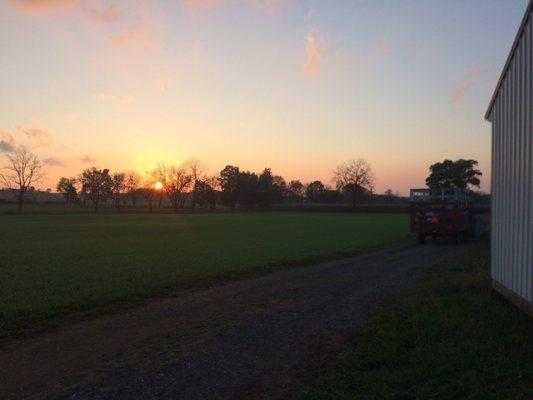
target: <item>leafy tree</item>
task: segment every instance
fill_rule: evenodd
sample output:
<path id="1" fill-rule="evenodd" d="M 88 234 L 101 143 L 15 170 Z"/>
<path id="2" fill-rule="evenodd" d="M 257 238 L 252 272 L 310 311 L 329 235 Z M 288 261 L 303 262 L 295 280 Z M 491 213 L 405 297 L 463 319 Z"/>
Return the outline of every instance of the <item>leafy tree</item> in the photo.
<path id="1" fill-rule="evenodd" d="M 18 210 L 18 214 L 22 213 L 22 207 L 26 193 L 31 186 L 44 178 L 44 166 L 36 155 L 23 149 L 7 155 L 8 164 L 2 168 L 0 174 L 0 180 L 6 188 L 10 189 L 17 196 Z"/>
<path id="2" fill-rule="evenodd" d="M 209 180 L 198 180 L 196 183 L 196 195 L 195 200 L 201 208 L 205 208 L 216 209 L 216 200 L 217 196 L 215 190 L 209 182 Z"/>
<path id="3" fill-rule="evenodd" d="M 222 203 L 225 205 L 230 207 L 235 210 L 237 199 L 237 184 L 240 172 L 239 168 L 235 166 L 227 165 L 220 173 L 219 179 L 220 188 L 222 192 Z"/>
<path id="4" fill-rule="evenodd" d="M 267 207 L 271 205 L 273 201 L 275 189 L 274 184 L 274 176 L 273 176 L 270 168 L 265 168 L 262 173 L 258 176 L 256 202 L 262 207 Z"/>
<path id="5" fill-rule="evenodd" d="M 238 203 L 242 206 L 251 207 L 258 203 L 258 191 L 259 181 L 258 176 L 254 173 L 248 171 L 244 171 L 239 173 L 237 179 L 236 194 Z"/>
<path id="6" fill-rule="evenodd" d="M 371 165 L 364 159 L 358 159 L 339 165 L 334 171 L 334 179 L 338 190 L 339 190 L 347 196 L 351 202 L 353 207 L 355 207 L 358 201 L 373 191 L 374 183 L 375 179 L 373 173 Z"/>
<path id="7" fill-rule="evenodd" d="M 186 192 L 192 181 L 192 177 L 189 173 L 187 166 L 167 165 L 163 163 L 158 165 L 156 169 L 156 174 L 158 181 L 162 183 L 165 191 L 169 198 L 174 211 L 178 213 L 178 209 L 184 207 Z"/>
<path id="8" fill-rule="evenodd" d="M 312 203 L 319 203 L 324 201 L 324 196 L 326 191 L 326 187 L 322 182 L 317 180 L 308 184 L 305 189 L 305 194 L 308 201 Z"/>
<path id="9" fill-rule="evenodd" d="M 479 177 L 483 176 L 479 170 L 475 168 L 479 163 L 475 160 L 469 160 L 461 159 L 454 161 L 446 159 L 442 162 L 436 163 L 430 166 L 430 174 L 426 179 L 426 185 L 431 189 L 444 189 L 453 188 L 466 189 L 469 185 L 479 187 L 480 183 Z"/>
<path id="10" fill-rule="evenodd" d="M 111 194 L 113 199 L 113 203 L 119 212 L 121 207 L 126 188 L 126 173 L 115 173 L 111 175 Z"/>
<path id="11" fill-rule="evenodd" d="M 57 191 L 63 195 L 68 206 L 73 203 L 77 203 L 79 200 L 76 186 L 77 182 L 76 178 L 71 178 L 61 177 L 56 187 Z"/>
<path id="12" fill-rule="evenodd" d="M 284 202 L 287 196 L 287 185 L 285 179 L 281 176 L 275 175 L 273 178 L 273 202 L 276 203 L 280 203 Z"/>
<path id="13" fill-rule="evenodd" d="M 385 202 L 388 204 L 392 203 L 400 196 L 398 192 L 394 193 L 392 189 L 387 189 L 384 193 Z"/>
<path id="14" fill-rule="evenodd" d="M 112 180 L 108 169 L 98 169 L 94 167 L 84 170 L 78 179 L 81 185 L 81 193 L 92 202 L 96 214 L 98 211 L 99 204 L 110 196 L 112 192 Z"/>
<path id="15" fill-rule="evenodd" d="M 359 203 L 366 199 L 370 198 L 372 194 L 371 190 L 353 183 L 349 183 L 342 188 L 342 193 L 347 200 L 351 202 L 354 208 L 358 202 Z"/>
<path id="16" fill-rule="evenodd" d="M 292 203 L 301 203 L 303 200 L 305 192 L 305 188 L 301 181 L 297 180 L 293 180 L 289 182 L 287 189 L 287 200 Z"/>

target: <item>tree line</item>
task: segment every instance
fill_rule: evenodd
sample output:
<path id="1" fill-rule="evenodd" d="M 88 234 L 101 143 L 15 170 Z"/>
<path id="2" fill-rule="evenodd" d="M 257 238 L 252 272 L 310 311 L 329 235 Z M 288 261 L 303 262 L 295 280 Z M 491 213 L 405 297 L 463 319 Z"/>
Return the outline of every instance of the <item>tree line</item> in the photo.
<path id="1" fill-rule="evenodd" d="M 93 167 L 85 169 L 75 177 L 61 177 L 55 189 L 63 195 L 67 204 L 90 203 L 96 213 L 102 204 L 111 201 L 117 212 L 129 204 L 136 207 L 142 200 L 151 213 L 155 207 L 161 208 L 165 196 L 176 213 L 185 207 L 186 200 L 190 202 L 192 208 L 213 209 L 219 204 L 234 210 L 238 208 L 266 208 L 275 203 L 350 203 L 353 207 L 373 195 L 375 179 L 370 163 L 363 159 L 354 160 L 338 165 L 333 172 L 334 188 L 318 180 L 305 184 L 298 180 L 286 181 L 282 176 L 273 174 L 269 167 L 258 173 L 242 170 L 238 166 L 228 165 L 215 175 L 210 174 L 205 164 L 194 158 L 181 164 L 160 163 L 156 167 L 142 175 L 135 171 L 117 172 Z M 36 155 L 26 150 L 21 150 L 7 155 L 8 163 L 1 169 L 0 180 L 4 187 L 14 191 L 20 214 L 26 192 L 44 177 L 44 165 Z M 426 181 L 428 188 L 479 186 L 481 173 L 476 169 L 477 161 L 460 159 L 456 161 L 447 160 L 431 165 L 430 174 Z M 384 195 L 387 200 L 400 196 L 389 188 Z"/>
<path id="2" fill-rule="evenodd" d="M 180 165 L 161 163 L 143 175 L 133 171 L 111 173 L 109 169 L 87 168 L 75 178 L 62 177 L 57 184 L 57 191 L 63 194 L 67 204 L 89 202 L 97 213 L 101 204 L 110 199 L 118 211 L 129 203 L 135 207 L 141 198 L 151 213 L 157 204 L 160 209 L 163 196 L 167 198 L 175 213 L 184 207 L 188 198 L 192 208 L 213 209 L 219 204 L 235 210 L 239 208 L 251 209 L 258 208 L 266 208 L 276 203 L 338 203 L 348 200 L 354 205 L 372 192 L 374 180 L 370 164 L 363 160 L 357 160 L 339 166 L 334 172 L 335 189 L 318 180 L 305 184 L 298 180 L 286 181 L 282 176 L 273 174 L 271 168 L 266 168 L 260 173 L 242 170 L 238 166 L 228 165 L 216 175 L 210 175 L 204 164 L 194 158 Z"/>

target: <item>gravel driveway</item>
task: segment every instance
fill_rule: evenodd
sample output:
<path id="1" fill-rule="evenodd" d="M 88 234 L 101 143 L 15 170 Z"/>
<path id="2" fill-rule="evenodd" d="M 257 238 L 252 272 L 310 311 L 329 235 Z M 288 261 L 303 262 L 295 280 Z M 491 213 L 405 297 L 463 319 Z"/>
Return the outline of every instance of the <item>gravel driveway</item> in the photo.
<path id="1" fill-rule="evenodd" d="M 317 370 L 362 327 L 378 304 L 395 290 L 412 282 L 435 260 L 456 250 L 457 246 L 443 245 L 412 246 L 406 245 L 366 255 L 275 272 L 262 277 L 238 281 L 220 286 L 183 292 L 175 297 L 158 300 L 131 311 L 74 324 L 25 341 L 9 351 L 0 354 L 0 399 L 30 398 L 101 399 L 219 399 L 242 398 L 287 398 L 298 377 Z"/>

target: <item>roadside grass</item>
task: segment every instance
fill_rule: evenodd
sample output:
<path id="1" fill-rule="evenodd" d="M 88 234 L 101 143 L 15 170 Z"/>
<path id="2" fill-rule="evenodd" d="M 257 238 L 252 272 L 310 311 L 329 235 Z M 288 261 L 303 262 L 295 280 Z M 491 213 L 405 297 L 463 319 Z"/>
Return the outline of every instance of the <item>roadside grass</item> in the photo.
<path id="1" fill-rule="evenodd" d="M 261 273 L 270 269 L 316 261 L 321 259 L 356 254 L 408 240 L 408 216 L 395 214 L 285 213 L 164 214 L 136 214 L 4 215 L 0 220 L 0 342 L 21 332 L 53 326 L 65 318 L 120 310 L 136 302 L 195 286 L 216 284 L 227 280 Z"/>
<path id="2" fill-rule="evenodd" d="M 427 279 L 403 291 L 381 311 L 368 329 L 360 335 L 356 341 L 343 351 L 325 371 L 302 389 L 297 398 L 304 399 L 380 399 L 499 399 L 533 399 L 533 321 L 491 291 L 489 268 L 489 245 L 487 238 L 467 246 L 462 254 L 442 262 L 432 268 Z"/>

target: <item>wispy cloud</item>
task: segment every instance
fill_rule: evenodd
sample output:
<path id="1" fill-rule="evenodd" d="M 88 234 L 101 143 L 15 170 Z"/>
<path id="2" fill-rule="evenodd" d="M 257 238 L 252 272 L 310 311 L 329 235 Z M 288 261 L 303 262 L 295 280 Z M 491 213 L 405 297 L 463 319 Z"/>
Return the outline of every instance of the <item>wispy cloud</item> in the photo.
<path id="1" fill-rule="evenodd" d="M 279 6 L 281 6 L 290 2 L 292 0 L 242 0 L 243 2 L 254 6 L 260 9 L 264 10 L 268 12 L 272 12 L 276 10 Z"/>
<path id="2" fill-rule="evenodd" d="M 19 10 L 27 13 L 34 14 L 48 13 L 62 11 L 66 10 L 82 3 L 78 0 L 10 0 L 10 2 L 16 6 Z"/>
<path id="3" fill-rule="evenodd" d="M 59 167 L 67 165 L 61 160 L 55 157 L 50 157 L 45 159 L 44 158 L 43 163 L 46 165 L 53 167 Z"/>
<path id="4" fill-rule="evenodd" d="M 113 23 L 119 20 L 121 16 L 121 12 L 118 6 L 114 5 L 109 5 L 108 7 L 96 8 L 89 8 L 85 9 L 85 16 L 88 24 L 94 27 L 98 27 L 109 24 Z"/>
<path id="5" fill-rule="evenodd" d="M 452 92 L 450 98 L 450 104 L 457 104 L 466 92 L 470 91 L 471 89 L 475 87 L 479 84 L 479 80 L 489 72 L 485 69 L 476 65 L 472 65 L 467 71 L 466 74 L 466 78 L 465 82 L 456 87 Z"/>
<path id="6" fill-rule="evenodd" d="M 318 63 L 320 59 L 320 53 L 317 46 L 317 38 L 314 30 L 310 30 L 306 36 L 306 41 L 307 43 L 305 48 L 306 60 L 301 72 L 306 76 L 310 76 L 318 74 Z"/>
<path id="7" fill-rule="evenodd" d="M 471 79 L 481 77 L 487 74 L 489 72 L 484 68 L 480 67 L 476 65 L 472 65 L 467 72 L 467 77 Z"/>
<path id="8" fill-rule="evenodd" d="M 116 96 L 112 94 L 108 93 L 99 93 L 95 95 L 94 94 L 93 99 L 102 102 L 108 102 L 112 103 L 128 105 L 134 102 L 134 97 L 130 96 Z"/>
<path id="9" fill-rule="evenodd" d="M 133 25 L 118 33 L 119 34 L 109 35 L 108 38 L 108 42 L 116 47 L 130 47 L 135 48 L 140 50 L 144 50 L 150 47 L 156 47 L 156 45 L 152 38 L 149 31 L 145 25 L 140 24 L 136 25 Z"/>
<path id="10" fill-rule="evenodd" d="M 183 0 L 184 4 L 189 7 L 203 7 L 223 5 L 237 4 L 241 4 L 251 6 L 264 11 L 271 12 L 276 11 L 281 6 L 289 3 L 294 0 Z"/>
<path id="11" fill-rule="evenodd" d="M 92 163 L 96 162 L 96 159 L 89 155 L 85 155 L 81 157 L 80 156 L 79 160 L 84 163 Z"/>
<path id="12" fill-rule="evenodd" d="M 43 128 L 39 127 L 19 127 L 19 128 L 33 144 L 33 147 L 49 147 L 53 144 L 54 138 L 53 134 Z"/>
<path id="13" fill-rule="evenodd" d="M 15 151 L 17 146 L 17 145 L 16 141 L 11 133 L 7 132 L 3 133 L 2 133 L 0 141 L 0 152 L 10 153 Z"/>
<path id="14" fill-rule="evenodd" d="M 451 95 L 450 102 L 453 104 L 457 103 L 464 94 L 465 93 L 471 89 L 474 85 L 475 84 L 471 82 L 467 82 L 459 86 L 453 90 Z"/>
<path id="15" fill-rule="evenodd" d="M 220 4 L 222 4 L 226 2 L 225 0 L 183 0 L 183 2 L 186 6 L 193 7 L 199 7 L 210 6 Z"/>
<path id="16" fill-rule="evenodd" d="M 63 114 L 59 115 L 54 115 L 50 117 L 50 118 L 60 122 L 70 122 L 78 119 L 78 117 L 77 115 L 69 114 Z"/>

